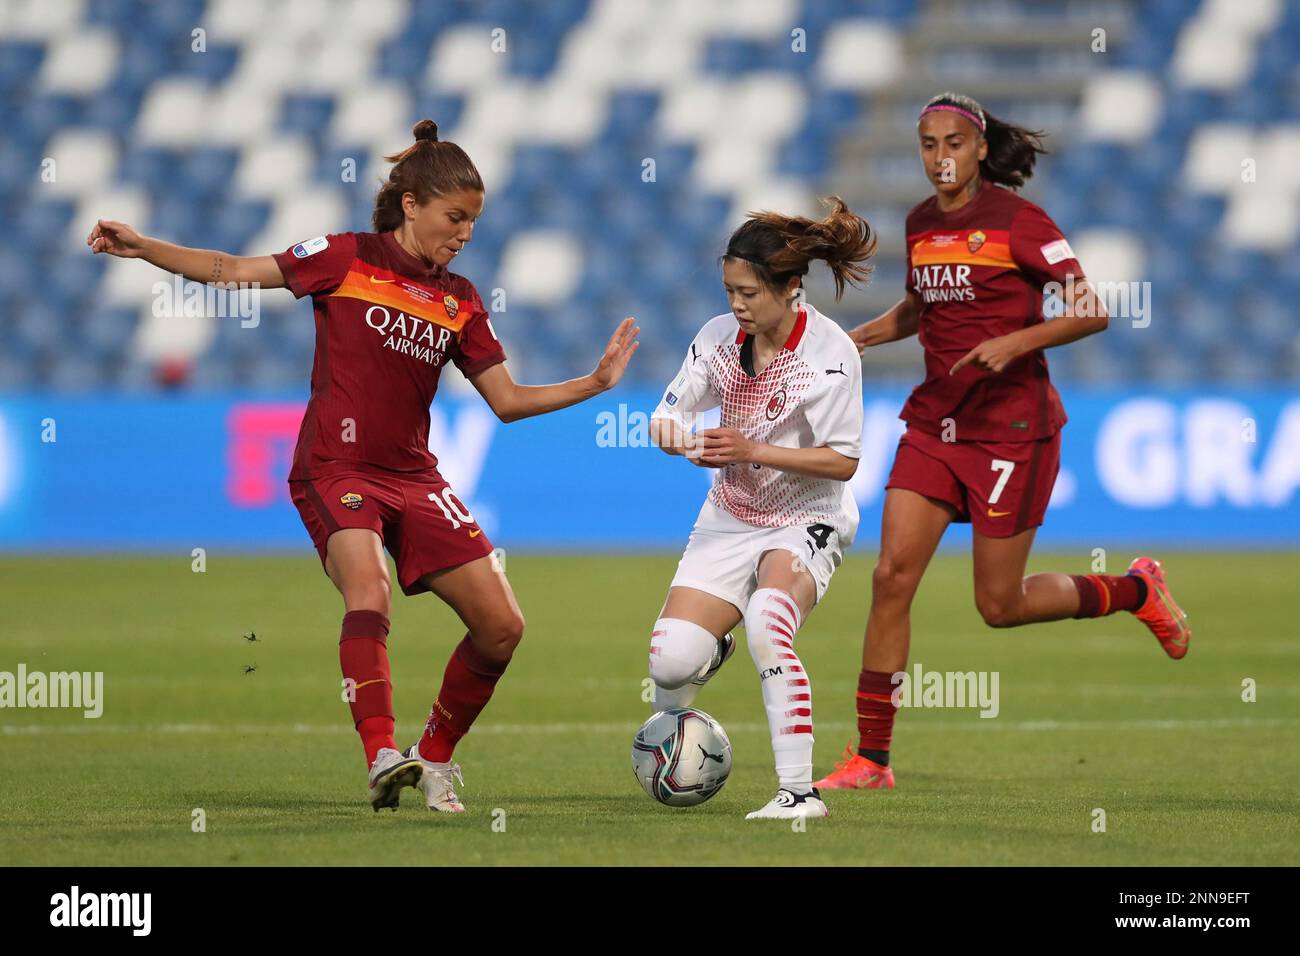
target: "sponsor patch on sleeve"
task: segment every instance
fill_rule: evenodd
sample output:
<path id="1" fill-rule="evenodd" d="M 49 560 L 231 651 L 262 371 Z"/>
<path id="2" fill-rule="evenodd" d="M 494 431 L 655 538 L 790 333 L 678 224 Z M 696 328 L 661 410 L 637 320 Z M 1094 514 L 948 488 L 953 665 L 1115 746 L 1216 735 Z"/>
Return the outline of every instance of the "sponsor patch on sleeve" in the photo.
<path id="1" fill-rule="evenodd" d="M 1040 250 L 1047 264 L 1053 265 L 1063 261 L 1076 258 L 1068 242 L 1064 239 L 1060 239 L 1041 246 Z"/>
<path id="2" fill-rule="evenodd" d="M 320 236 L 294 246 L 292 250 L 293 255 L 298 258 L 305 258 L 326 249 L 329 244 L 326 236 Z"/>
<path id="3" fill-rule="evenodd" d="M 664 403 L 669 407 L 673 406 L 677 403 L 678 399 L 677 395 L 670 391 L 665 394 Z"/>

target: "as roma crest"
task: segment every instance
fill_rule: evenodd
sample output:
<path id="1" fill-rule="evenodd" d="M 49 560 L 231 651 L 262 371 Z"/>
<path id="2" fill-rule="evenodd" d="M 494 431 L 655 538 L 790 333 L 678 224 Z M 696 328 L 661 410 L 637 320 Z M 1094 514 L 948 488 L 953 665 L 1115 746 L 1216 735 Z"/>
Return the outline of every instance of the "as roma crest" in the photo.
<path id="1" fill-rule="evenodd" d="M 357 511 L 361 506 L 364 498 L 359 494 L 350 492 L 340 496 L 340 503 L 350 510 Z"/>
<path id="2" fill-rule="evenodd" d="M 986 234 L 979 230 L 976 230 L 968 235 L 967 240 L 968 250 L 972 253 L 976 253 L 983 245 L 987 238 Z"/>
<path id="3" fill-rule="evenodd" d="M 449 319 L 454 319 L 458 313 L 459 309 L 459 304 L 457 300 L 454 296 L 448 294 L 444 296 L 443 303 L 444 308 Z"/>

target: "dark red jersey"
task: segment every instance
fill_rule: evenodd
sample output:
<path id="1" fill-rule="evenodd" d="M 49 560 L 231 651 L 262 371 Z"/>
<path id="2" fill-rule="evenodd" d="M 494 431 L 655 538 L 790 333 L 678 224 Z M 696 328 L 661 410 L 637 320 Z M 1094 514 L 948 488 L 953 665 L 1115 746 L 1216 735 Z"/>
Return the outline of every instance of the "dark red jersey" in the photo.
<path id="1" fill-rule="evenodd" d="M 437 459 L 428 451 L 429 411 L 443 366 L 449 359 L 468 377 L 506 359 L 478 293 L 469 281 L 440 267 L 431 267 L 402 248 L 391 233 L 340 233 L 305 241 L 274 257 L 294 297 L 313 296 L 317 339 L 309 403 L 301 425 L 289 481 L 308 479 L 347 472 L 428 473 L 436 469 Z"/>
<path id="2" fill-rule="evenodd" d="M 934 434 L 944 434 L 946 418 L 956 423 L 951 435 L 958 441 L 1034 441 L 1055 434 L 1067 420 L 1059 396 L 1049 379 L 1047 360 L 1041 350 L 1022 356 L 997 375 L 968 365 L 952 376 L 951 367 L 981 342 L 1042 322 L 1044 286 L 1054 281 L 1065 287 L 1067 275 L 1081 282 L 1083 271 L 1060 230 L 1041 208 L 1002 187 L 985 182 L 975 198 L 951 214 L 939 211 L 935 196 L 913 208 L 906 220 L 908 259 L 907 289 L 922 299 L 918 334 L 925 353 L 926 380 L 912 392 L 900 415 L 909 425 Z"/>

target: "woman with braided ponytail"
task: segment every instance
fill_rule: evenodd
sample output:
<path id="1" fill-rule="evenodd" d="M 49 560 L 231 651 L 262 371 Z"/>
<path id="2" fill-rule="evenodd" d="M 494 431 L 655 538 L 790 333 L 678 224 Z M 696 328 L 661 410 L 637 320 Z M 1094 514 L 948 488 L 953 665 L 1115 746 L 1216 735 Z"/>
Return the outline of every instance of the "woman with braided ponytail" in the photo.
<path id="1" fill-rule="evenodd" d="M 847 283 L 865 282 L 876 242 L 869 225 L 834 197 L 829 215 L 820 221 L 768 212 L 755 213 L 733 233 L 722 261 L 722 277 L 732 311 L 709 320 L 692 343 L 683 364 L 652 417 L 652 438 L 663 451 L 717 472 L 650 638 L 649 667 L 655 686 L 654 711 L 689 706 L 700 688 L 735 651 L 731 629 L 744 622 L 769 722 L 779 784 L 775 798 L 747 818 L 826 816 L 827 808 L 812 785 L 812 687 L 794 648 L 797 631 L 824 592 L 856 530 L 859 514 L 846 484 L 857 469 L 863 420 L 860 360 L 848 334 L 802 299 L 802 279 L 815 259 L 827 263 L 840 298 Z M 721 406 L 721 427 L 692 431 L 698 413 Z"/>

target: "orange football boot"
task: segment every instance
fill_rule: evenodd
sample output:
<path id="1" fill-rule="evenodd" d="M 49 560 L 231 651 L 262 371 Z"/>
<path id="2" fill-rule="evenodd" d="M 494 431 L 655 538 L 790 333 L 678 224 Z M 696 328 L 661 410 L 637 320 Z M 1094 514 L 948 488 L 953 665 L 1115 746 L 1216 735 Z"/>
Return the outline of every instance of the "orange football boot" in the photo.
<path id="1" fill-rule="evenodd" d="M 834 771 L 813 785 L 818 789 L 895 789 L 895 781 L 892 769 L 861 756 L 853 749 L 852 745 L 847 745 L 842 760 L 834 765 Z"/>
<path id="2" fill-rule="evenodd" d="M 1138 557 L 1129 566 L 1128 573 L 1137 575 L 1143 579 L 1147 586 L 1147 595 L 1144 604 L 1134 612 L 1135 616 L 1146 625 L 1157 638 L 1168 656 L 1174 659 L 1180 659 L 1186 655 L 1192 633 L 1187 624 L 1187 616 L 1171 596 L 1160 562 L 1148 557 Z"/>

